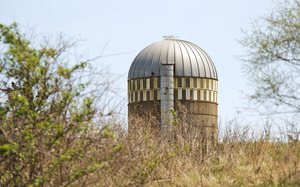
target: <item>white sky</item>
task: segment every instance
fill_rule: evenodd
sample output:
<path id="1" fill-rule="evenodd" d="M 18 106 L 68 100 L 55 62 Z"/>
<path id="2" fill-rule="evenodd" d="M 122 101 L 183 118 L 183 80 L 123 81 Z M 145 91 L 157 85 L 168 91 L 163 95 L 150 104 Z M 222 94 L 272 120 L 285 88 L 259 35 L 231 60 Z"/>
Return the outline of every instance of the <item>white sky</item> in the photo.
<path id="1" fill-rule="evenodd" d="M 100 59 L 99 63 L 109 65 L 113 73 L 123 75 L 120 81 L 120 94 L 127 100 L 127 73 L 134 58 L 141 50 L 150 44 L 163 39 L 162 35 L 170 35 L 179 36 L 180 39 L 187 40 L 199 46 L 207 52 L 214 62 L 218 72 L 219 80 L 219 91 L 218 95 L 219 107 L 219 115 L 222 120 L 230 119 L 239 111 L 244 111 L 243 107 L 247 106 L 247 101 L 241 91 L 246 92 L 250 90 L 246 79 L 243 75 L 240 61 L 236 58 L 244 53 L 237 40 L 242 37 L 240 28 L 249 28 L 251 20 L 267 13 L 272 9 L 273 0 L 166 0 L 76 0 L 0 0 L 0 23 L 9 24 L 15 21 L 23 28 L 36 27 L 36 31 L 43 33 L 51 33 L 56 34 L 62 32 L 69 36 L 73 36 L 84 39 L 82 53 L 87 53 L 92 56 L 100 53 L 108 42 L 103 55 L 117 53 L 130 53 Z"/>

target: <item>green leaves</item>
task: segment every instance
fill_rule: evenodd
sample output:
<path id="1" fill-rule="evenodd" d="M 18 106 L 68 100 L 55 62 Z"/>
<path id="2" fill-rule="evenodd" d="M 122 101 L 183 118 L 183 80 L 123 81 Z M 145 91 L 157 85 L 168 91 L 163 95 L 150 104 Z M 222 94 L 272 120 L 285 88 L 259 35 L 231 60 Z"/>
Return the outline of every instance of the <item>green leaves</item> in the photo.
<path id="1" fill-rule="evenodd" d="M 62 67 L 64 66 L 59 66 L 58 69 L 57 74 L 65 78 L 65 79 L 69 79 L 70 78 L 71 70 L 67 68 Z"/>
<path id="2" fill-rule="evenodd" d="M 300 4 L 299 0 L 283 0 L 282 2 L 278 2 L 270 13 L 256 20 L 252 24 L 252 29 L 248 31 L 244 31 L 244 35 L 243 39 L 239 41 L 241 45 L 247 49 L 247 52 L 242 59 L 244 63 L 243 66 L 246 75 L 249 79 L 250 84 L 255 90 L 249 97 L 253 103 L 256 111 L 259 109 L 264 109 L 263 113 L 275 113 L 279 112 L 292 113 L 300 113 L 300 97 L 299 99 L 300 91 L 299 73 L 300 71 L 300 26 L 299 22 L 300 8 Z"/>
<path id="3" fill-rule="evenodd" d="M 13 143 L 9 144 L 0 145 L 0 153 L 7 156 L 11 154 L 19 152 L 18 151 L 18 143 L 17 145 L 14 141 Z"/>
<path id="4" fill-rule="evenodd" d="M 0 36 L 0 40 L 2 40 L 4 44 L 17 43 L 18 41 L 19 38 L 20 40 L 20 34 L 17 28 L 17 26 L 18 26 L 16 22 L 15 22 L 10 25 L 11 26 L 6 26 L 2 24 L 0 24 L 0 31 L 1 35 Z"/>
<path id="5" fill-rule="evenodd" d="M 86 70 L 89 64 L 84 61 L 76 63 L 70 62 L 71 66 L 66 63 L 62 63 L 61 57 L 66 52 L 68 44 L 64 43 L 60 43 L 57 48 L 53 48 L 46 45 L 35 46 L 20 33 L 15 22 L 11 25 L 7 26 L 0 24 L 0 45 L 3 50 L 0 56 L 0 71 L 2 80 L 0 84 L 0 93 L 3 99 L 0 104 L 0 154 L 6 156 L 6 161 L 0 166 L 8 169 L 4 171 L 0 170 L 0 183 L 4 181 L 15 181 L 14 185 L 18 186 L 26 184 L 31 184 L 42 185 L 46 183 L 54 185 L 53 181 L 55 176 L 60 176 L 62 180 L 56 183 L 60 185 L 67 180 L 73 181 L 80 176 L 88 174 L 90 171 L 85 167 L 79 168 L 73 173 L 66 172 L 62 167 L 70 168 L 74 167 L 74 162 L 80 162 L 83 156 L 84 151 L 89 144 L 89 141 L 81 141 L 81 137 L 88 136 L 89 131 L 88 126 L 95 114 L 94 103 L 94 99 L 86 95 L 82 96 L 88 87 L 89 83 L 80 77 L 82 72 Z M 113 136 L 113 133 L 106 131 L 103 136 Z M 9 167 L 12 162 L 16 167 Z M 76 177 L 71 180 L 71 176 Z"/>

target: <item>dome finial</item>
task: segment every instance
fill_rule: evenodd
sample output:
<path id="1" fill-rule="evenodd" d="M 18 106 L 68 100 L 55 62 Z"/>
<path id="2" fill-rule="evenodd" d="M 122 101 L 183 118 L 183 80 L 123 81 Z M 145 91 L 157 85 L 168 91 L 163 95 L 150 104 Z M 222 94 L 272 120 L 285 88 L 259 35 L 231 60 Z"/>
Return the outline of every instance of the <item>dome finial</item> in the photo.
<path id="1" fill-rule="evenodd" d="M 178 39 L 179 37 L 178 36 L 170 35 L 164 35 L 163 38 L 166 39 Z"/>

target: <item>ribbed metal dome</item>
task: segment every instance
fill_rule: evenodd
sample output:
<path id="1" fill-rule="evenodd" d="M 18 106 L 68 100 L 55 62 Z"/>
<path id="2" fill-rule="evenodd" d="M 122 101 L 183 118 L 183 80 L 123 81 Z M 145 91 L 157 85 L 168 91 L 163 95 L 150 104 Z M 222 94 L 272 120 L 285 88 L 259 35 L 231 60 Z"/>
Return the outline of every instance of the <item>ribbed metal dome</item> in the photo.
<path id="1" fill-rule="evenodd" d="M 148 46 L 141 51 L 136 57 L 132 63 L 128 75 L 128 79 L 144 78 L 149 77 L 160 77 L 160 68 L 161 64 L 175 64 L 175 76 L 180 77 L 192 77 L 209 78 L 213 79 L 218 80 L 217 72 L 213 62 L 206 52 L 196 45 L 190 42 L 182 40 L 175 38 L 169 38 L 164 40 L 156 42 Z"/>

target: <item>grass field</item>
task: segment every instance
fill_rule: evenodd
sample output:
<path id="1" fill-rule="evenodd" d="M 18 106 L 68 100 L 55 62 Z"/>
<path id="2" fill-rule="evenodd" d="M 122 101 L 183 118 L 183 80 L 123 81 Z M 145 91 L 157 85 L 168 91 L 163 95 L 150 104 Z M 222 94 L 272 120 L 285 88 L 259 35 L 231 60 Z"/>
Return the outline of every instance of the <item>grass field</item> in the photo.
<path id="1" fill-rule="evenodd" d="M 1 185 L 16 186 L 28 185 L 37 186 L 140 186 L 300 186 L 300 142 L 291 136 L 288 141 L 272 141 L 237 130 L 233 131 L 226 127 L 218 143 L 213 146 L 210 142 L 204 143 L 200 136 L 186 136 L 186 132 L 180 131 L 180 123 L 173 127 L 173 137 L 162 139 L 160 133 L 147 128 L 147 124 L 139 122 L 136 130 L 128 135 L 126 131 L 118 125 L 101 127 L 103 128 L 91 131 L 84 136 L 73 139 L 68 138 L 60 139 L 59 144 L 54 146 L 49 150 L 43 151 L 42 146 L 36 148 L 40 152 L 33 153 L 30 159 L 21 158 L 20 153 L 14 157 L 2 157 L 0 167 L 2 174 L 0 179 Z"/>
<path id="2" fill-rule="evenodd" d="M 116 138 L 110 144 L 110 151 L 106 150 L 106 161 L 107 165 L 90 176 L 95 180 L 89 180 L 89 182 L 94 183 L 100 186 L 162 186 L 300 186 L 300 142 L 290 137 L 287 142 L 272 142 L 263 140 L 261 137 L 248 137 L 242 141 L 238 141 L 240 136 L 239 132 L 229 132 L 216 146 L 203 146 L 201 138 L 191 138 L 181 139 L 181 132 L 176 132 L 174 139 L 168 142 L 150 133 L 146 129 L 142 129 L 131 136 Z"/>

